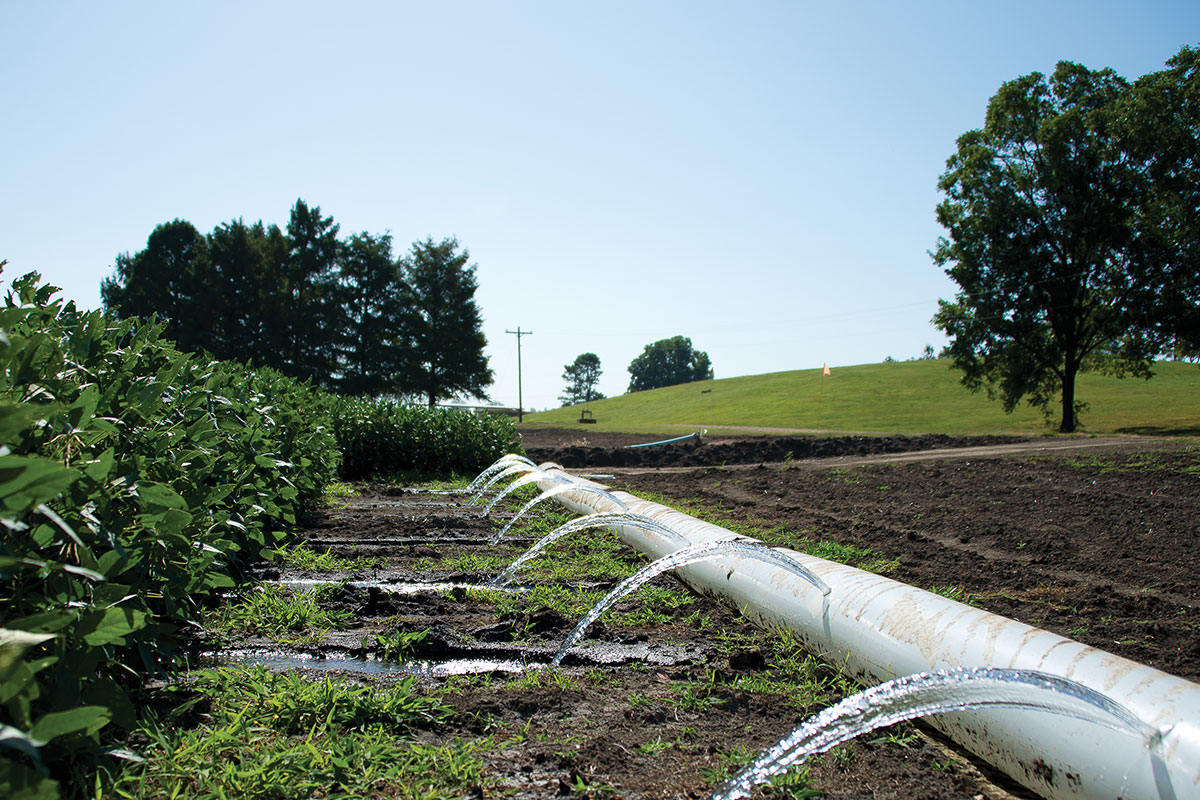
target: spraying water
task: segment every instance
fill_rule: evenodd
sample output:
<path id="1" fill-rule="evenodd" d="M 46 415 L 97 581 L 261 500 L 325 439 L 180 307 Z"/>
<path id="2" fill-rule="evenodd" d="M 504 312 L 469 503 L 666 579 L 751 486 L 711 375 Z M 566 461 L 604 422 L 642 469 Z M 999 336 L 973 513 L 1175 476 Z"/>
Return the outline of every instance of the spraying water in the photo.
<path id="1" fill-rule="evenodd" d="M 477 504 L 490 487 L 497 482 L 513 474 L 520 473 L 531 473 L 537 471 L 537 466 L 518 463 L 509 465 L 493 475 L 490 480 L 483 484 L 467 503 L 472 504 Z"/>
<path id="2" fill-rule="evenodd" d="M 551 476 L 535 468 L 534 472 L 520 477 L 510 483 L 501 491 L 492 500 L 485 508 L 481 514 L 482 518 L 488 516 L 497 503 L 498 503 L 519 487 L 547 478 L 553 478 L 561 482 L 566 480 L 558 476 Z"/>
<path id="3" fill-rule="evenodd" d="M 493 544 L 499 542 L 512 526 L 532 508 L 545 500 L 568 491 L 574 491 L 597 494 L 608 499 L 624 510 L 628 507 L 609 492 L 599 487 L 573 483 L 554 476 L 556 480 L 564 480 L 560 484 L 545 491 L 524 505 L 504 527 L 489 541 Z"/>
<path id="4" fill-rule="evenodd" d="M 675 530 L 652 518 L 627 512 L 604 512 L 583 516 L 569 521 L 544 536 L 528 550 L 514 561 L 487 585 L 491 588 L 501 588 L 511 581 L 517 570 L 563 536 L 588 528 L 621 525 L 632 525 L 648 531 L 653 531 L 670 536 L 686 544 L 686 538 Z"/>
<path id="5" fill-rule="evenodd" d="M 809 582 L 827 596 L 830 591 L 828 585 L 800 563 L 777 551 L 739 541 L 723 541 L 685 547 L 654 561 L 616 586 L 584 616 L 564 641 L 551 661 L 551 666 L 558 666 L 569 651 L 583 635 L 589 625 L 620 599 L 663 572 L 685 565 L 731 555 L 777 564 Z"/>
<path id="6" fill-rule="evenodd" d="M 515 464 L 521 463 L 533 467 L 534 463 L 526 457 L 510 453 L 502 456 L 482 471 L 468 486 L 466 491 L 470 492 L 476 490 L 478 486 L 491 476 Z"/>
<path id="7" fill-rule="evenodd" d="M 810 718 L 714 792 L 709 800 L 734 800 L 748 796 L 752 787 L 768 781 L 816 754 L 823 753 L 864 733 L 922 716 L 991 708 L 1003 708 L 1042 711 L 1091 722 L 1143 738 L 1148 747 L 1156 747 L 1160 740 L 1159 732 L 1107 696 L 1071 680 L 1032 670 L 993 668 L 960 669 L 923 673 L 889 681 L 847 698 Z"/>

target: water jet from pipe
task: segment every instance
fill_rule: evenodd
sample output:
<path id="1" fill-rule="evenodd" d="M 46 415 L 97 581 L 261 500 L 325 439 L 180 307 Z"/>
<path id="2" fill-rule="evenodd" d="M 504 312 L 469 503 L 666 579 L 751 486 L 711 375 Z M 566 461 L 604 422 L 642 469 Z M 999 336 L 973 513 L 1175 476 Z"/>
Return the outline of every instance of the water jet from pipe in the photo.
<path id="1" fill-rule="evenodd" d="M 710 796 L 710 800 L 734 800 L 749 796 L 750 790 L 818 754 L 823 753 L 864 733 L 910 719 L 939 714 L 991 708 L 1005 708 L 1048 712 L 1094 723 L 1140 737 L 1148 750 L 1158 749 L 1160 733 L 1110 697 L 1068 679 L 1033 670 L 994 668 L 973 668 L 920 673 L 884 683 L 851 696 L 813 716 L 777 744 L 767 750 Z"/>

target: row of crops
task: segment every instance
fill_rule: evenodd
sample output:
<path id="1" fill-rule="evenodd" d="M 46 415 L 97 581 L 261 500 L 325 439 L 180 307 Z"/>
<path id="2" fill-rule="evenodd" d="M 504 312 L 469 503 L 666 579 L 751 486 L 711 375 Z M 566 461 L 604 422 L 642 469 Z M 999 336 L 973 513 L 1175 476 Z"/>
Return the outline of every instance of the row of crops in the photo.
<path id="1" fill-rule="evenodd" d="M 286 539 L 299 514 L 337 477 L 359 478 L 394 471 L 473 472 L 511 448 L 515 435 L 511 421 L 461 412 L 416 408 L 393 402 L 335 397 L 278 373 L 179 352 L 153 320 L 114 321 L 99 312 L 79 311 L 32 275 L 13 282 L 0 317 L 0 797 L 39 797 L 96 794 L 123 761 L 138 756 L 120 747 L 123 732 L 136 726 L 140 693 L 146 682 L 178 663 L 189 634 L 217 594 L 234 586 L 249 564 Z"/>

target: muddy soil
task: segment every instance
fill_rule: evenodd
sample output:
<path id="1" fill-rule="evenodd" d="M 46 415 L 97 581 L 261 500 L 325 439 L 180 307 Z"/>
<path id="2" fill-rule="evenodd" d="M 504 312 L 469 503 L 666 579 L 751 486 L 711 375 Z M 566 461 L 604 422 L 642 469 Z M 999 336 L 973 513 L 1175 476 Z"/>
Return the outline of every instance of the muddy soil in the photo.
<path id="1" fill-rule="evenodd" d="M 351 622 L 314 644 L 286 648 L 292 668 L 342 670 L 363 680 L 390 680 L 394 669 L 355 670 L 353 660 L 373 655 L 372 637 L 424 633 L 405 656 L 410 663 L 471 659 L 496 662 L 482 673 L 422 679 L 446 690 L 457 715 L 420 735 L 429 741 L 493 739 L 480 755 L 488 776 L 473 796 L 528 798 L 556 797 L 705 798 L 723 775 L 850 690 L 830 667 L 806 663 L 823 689 L 813 697 L 753 686 L 796 658 L 775 636 L 756 631 L 734 612 L 694 595 L 683 606 L 663 602 L 652 619 L 638 621 L 639 600 L 626 600 L 593 628 L 560 669 L 525 676 L 504 671 L 508 662 L 546 662 L 577 619 L 534 602 L 518 602 L 503 610 L 463 586 L 484 583 L 494 574 L 487 557 L 516 558 L 534 539 L 520 528 L 497 545 L 489 540 L 518 505 L 485 520 L 459 496 L 363 485 L 359 496 L 312 518 L 303 535 L 314 550 L 374 559 L 368 567 L 339 573 L 268 569 L 259 576 L 268 581 L 348 580 L 325 604 L 352 613 Z M 991 456 L 933 453 L 919 462 L 878 464 L 850 449 L 845 461 L 751 458 L 749 466 L 624 468 L 604 463 L 607 485 L 636 493 L 650 492 L 703 507 L 713 516 L 760 527 L 772 542 L 824 538 L 877 551 L 893 561 L 891 578 L 961 594 L 965 600 L 1191 679 L 1200 678 L 1200 580 L 1194 520 L 1200 519 L 1200 451 L 1194 447 L 1140 443 L 1065 454 Z M 873 734 L 813 763 L 807 785 L 829 798 L 999 798 L 1028 795 L 918 724 Z M 226 655 L 279 652 L 277 643 L 248 639 L 225 646 Z M 606 591 L 616 580 L 592 578 L 582 582 L 559 581 L 560 589 Z M 396 583 L 443 582 L 441 590 L 398 593 Z M 553 558 L 565 562 L 588 555 L 560 542 Z M 545 585 L 536 569 L 523 579 L 530 586 Z M 631 551 L 621 555 L 631 567 L 645 562 Z M 681 591 L 668 575 L 653 584 Z"/>
<path id="2" fill-rule="evenodd" d="M 663 440 L 640 434 L 584 433 L 568 429 L 533 429 L 522 434 L 522 445 L 534 463 L 553 462 L 566 468 L 605 467 L 688 467 L 767 463 L 841 456 L 862 456 L 953 448 L 980 447 L 1029 441 L 1019 437 L 993 436 L 953 437 L 936 434 L 908 436 L 762 436 L 736 438 L 719 435 L 709 435 L 679 443 L 641 447 L 636 446 Z"/>

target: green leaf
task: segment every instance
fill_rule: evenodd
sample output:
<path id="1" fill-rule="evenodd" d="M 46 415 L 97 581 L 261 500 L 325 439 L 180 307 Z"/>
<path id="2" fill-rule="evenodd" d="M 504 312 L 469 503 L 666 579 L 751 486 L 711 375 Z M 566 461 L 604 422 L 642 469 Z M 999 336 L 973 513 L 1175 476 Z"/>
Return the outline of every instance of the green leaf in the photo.
<path id="1" fill-rule="evenodd" d="M 0 703 L 9 704 L 13 698 L 23 695 L 26 705 L 30 699 L 36 698 L 38 692 L 36 687 L 34 673 L 25 662 L 18 660 L 6 660 L 0 670 Z M 9 713 L 14 713 L 10 704 Z M 20 717 L 15 721 L 22 722 Z"/>
<path id="2" fill-rule="evenodd" d="M 13 404 L 6 402 L 0 405 L 0 443 L 11 443 L 16 442 L 20 433 L 52 410 L 52 407 L 35 404 Z"/>
<path id="3" fill-rule="evenodd" d="M 81 393 L 79 397 L 67 410 L 68 420 L 74 429 L 82 428 L 85 421 L 90 421 L 95 412 L 100 396 L 97 386 L 93 384 L 87 386 Z"/>
<path id="4" fill-rule="evenodd" d="M 59 515 L 48 506 L 43 503 L 37 506 L 35 510 L 40 514 L 44 516 L 52 522 L 76 544 L 82 547 L 84 544 L 72 527 Z"/>
<path id="5" fill-rule="evenodd" d="M 94 681 L 84 690 L 83 698 L 88 704 L 105 707 L 110 710 L 113 723 L 127 730 L 134 728 L 137 724 L 137 714 L 133 703 L 126 692 L 117 685 L 113 680 L 106 678 L 101 678 Z"/>
<path id="6" fill-rule="evenodd" d="M 146 505 L 157 508 L 182 510 L 186 511 L 188 507 L 186 501 L 176 492 L 168 486 L 162 484 L 147 482 L 138 482 L 136 492 Z"/>
<path id="7" fill-rule="evenodd" d="M 222 573 L 212 572 L 205 582 L 206 587 L 216 590 L 216 589 L 231 588 L 237 585 L 235 581 L 229 576 Z"/>
<path id="8" fill-rule="evenodd" d="M 87 578 L 94 581 L 104 581 L 105 577 L 103 574 L 80 566 L 65 563 L 60 565 L 63 571 L 72 574 Z"/>
<path id="9" fill-rule="evenodd" d="M 9 510 L 24 510 L 54 498 L 60 494 L 78 478 L 76 471 L 44 458 L 6 455 L 0 457 L 0 501 Z"/>
<path id="10" fill-rule="evenodd" d="M 30 732 L 32 739 L 48 742 L 58 737 L 81 731 L 91 734 L 107 724 L 111 718 L 111 712 L 105 706 L 82 706 L 65 711 L 48 713 L 39 719 Z"/>
<path id="11" fill-rule="evenodd" d="M 95 646 L 114 643 L 123 645 L 125 636 L 143 627 L 146 613 L 132 609 L 117 607 L 86 613 L 81 619 L 75 632 L 83 638 L 86 643 Z"/>
<path id="12" fill-rule="evenodd" d="M 97 483 L 102 483 L 106 481 L 111 473 L 115 462 L 115 452 L 113 448 L 109 448 L 94 459 L 83 465 L 83 471 L 86 476 Z"/>
<path id="13" fill-rule="evenodd" d="M 11 620 L 6 623 L 9 628 L 24 631 L 39 633 L 50 633 L 61 630 L 75 622 L 77 618 L 77 612 L 68 610 L 52 610 Z"/>

